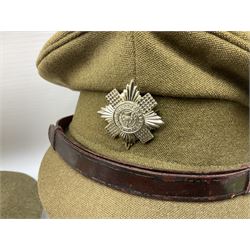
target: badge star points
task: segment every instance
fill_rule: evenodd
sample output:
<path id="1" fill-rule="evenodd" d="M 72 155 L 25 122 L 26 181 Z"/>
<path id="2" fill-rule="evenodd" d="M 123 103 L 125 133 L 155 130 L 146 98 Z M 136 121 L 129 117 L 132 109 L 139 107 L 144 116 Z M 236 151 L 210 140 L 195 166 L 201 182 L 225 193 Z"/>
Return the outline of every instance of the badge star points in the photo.
<path id="1" fill-rule="evenodd" d="M 105 119 L 108 123 L 105 128 L 111 136 L 114 138 L 118 136 L 122 138 L 125 142 L 125 145 L 128 150 L 138 139 L 143 144 L 153 139 L 154 137 L 150 130 L 159 128 L 164 123 L 161 118 L 152 109 L 157 106 L 157 103 L 150 93 L 148 93 L 143 96 L 141 96 L 133 79 L 126 87 L 120 95 L 117 89 L 114 89 L 105 96 L 109 104 L 97 112 L 101 115 L 101 118 Z"/>

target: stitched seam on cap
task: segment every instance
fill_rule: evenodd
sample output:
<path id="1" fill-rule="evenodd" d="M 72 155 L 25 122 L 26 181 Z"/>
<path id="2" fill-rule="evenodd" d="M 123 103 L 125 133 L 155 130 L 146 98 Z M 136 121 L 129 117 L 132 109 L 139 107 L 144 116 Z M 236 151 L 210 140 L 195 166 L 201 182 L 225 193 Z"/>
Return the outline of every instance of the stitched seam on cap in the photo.
<path id="1" fill-rule="evenodd" d="M 53 46 L 55 46 L 55 43 L 54 43 L 47 48 L 47 52 L 48 53 L 44 52 L 45 53 L 37 62 L 37 67 L 39 67 L 39 66 L 46 57 L 56 50 L 64 46 L 64 45 L 69 43 L 81 36 L 86 34 L 86 32 L 72 32 L 74 33 L 70 33 L 66 35 L 56 42 L 57 43 L 59 44 L 54 48 L 50 48 Z M 68 40 L 64 41 L 61 40 L 70 35 L 74 36 Z"/>
<path id="2" fill-rule="evenodd" d="M 135 32 L 132 32 L 132 36 L 131 34 L 132 40 L 133 52 L 134 66 L 134 79 L 136 83 L 137 71 L 136 56 L 136 51 L 135 36 Z"/>
<path id="3" fill-rule="evenodd" d="M 245 50 L 243 51 L 249 52 L 249 46 L 246 45 L 246 47 L 241 45 L 240 44 L 235 42 L 234 44 L 233 42 L 226 39 L 219 34 L 221 33 L 215 32 L 207 32 L 210 34 L 216 37 L 229 43 L 235 46 L 240 49 Z"/>
<path id="4" fill-rule="evenodd" d="M 40 53 L 36 63 L 38 67 L 38 64 L 51 52 L 55 49 L 57 48 L 54 46 L 59 46 L 59 45 L 63 39 L 64 39 L 68 36 L 73 34 L 71 33 L 75 33 L 73 32 L 69 32 L 64 34 L 59 38 L 60 39 L 54 41 L 54 42 L 47 45 L 47 44 L 53 37 L 50 38 L 45 44 Z"/>
<path id="5" fill-rule="evenodd" d="M 47 41 L 42 49 L 43 53 L 44 52 L 49 48 L 52 47 L 57 43 L 69 35 L 75 32 L 72 31 L 68 31 L 60 33 L 60 36 L 59 36 L 59 32 L 56 33 Z M 57 35 L 60 37 L 56 38 L 55 40 L 54 36 L 56 36 Z M 52 40 L 54 39 L 54 41 L 53 42 L 49 42 Z"/>

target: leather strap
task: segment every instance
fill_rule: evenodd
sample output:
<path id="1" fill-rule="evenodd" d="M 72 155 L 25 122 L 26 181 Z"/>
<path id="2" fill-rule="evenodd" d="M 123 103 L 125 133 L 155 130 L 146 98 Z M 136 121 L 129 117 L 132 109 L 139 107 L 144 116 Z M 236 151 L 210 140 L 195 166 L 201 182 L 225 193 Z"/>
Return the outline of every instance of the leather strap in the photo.
<path id="1" fill-rule="evenodd" d="M 50 125 L 49 130 L 49 137 L 51 144 L 54 149 L 66 163 L 86 177 L 112 188 L 125 192 L 136 195 L 164 200 L 183 201 L 211 201 L 227 199 L 250 193 L 250 164 L 244 165 L 239 169 L 221 172 L 200 173 L 188 172 L 167 171 L 158 169 L 151 169 L 114 160 L 108 158 L 91 151 L 72 139 L 66 136 L 65 133 L 73 117 L 73 115 L 59 120 L 56 125 Z"/>

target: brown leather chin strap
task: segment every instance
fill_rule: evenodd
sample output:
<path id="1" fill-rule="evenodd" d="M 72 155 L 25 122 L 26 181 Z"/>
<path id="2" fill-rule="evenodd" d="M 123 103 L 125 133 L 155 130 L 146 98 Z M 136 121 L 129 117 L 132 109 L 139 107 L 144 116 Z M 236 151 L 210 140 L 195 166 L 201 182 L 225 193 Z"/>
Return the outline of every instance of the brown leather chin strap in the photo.
<path id="1" fill-rule="evenodd" d="M 213 201 L 233 198 L 233 197 L 250 193 L 250 164 L 244 165 L 239 169 L 221 172 L 201 173 L 167 171 L 156 169 L 151 169 L 141 166 L 133 165 L 110 159 L 89 150 L 74 140 L 68 138 L 65 133 L 73 117 L 72 115 L 59 120 L 56 125 L 50 125 L 49 130 L 49 137 L 51 144 L 54 149 L 66 163 L 86 177 L 112 188 L 135 195 L 164 200 L 183 201 Z"/>

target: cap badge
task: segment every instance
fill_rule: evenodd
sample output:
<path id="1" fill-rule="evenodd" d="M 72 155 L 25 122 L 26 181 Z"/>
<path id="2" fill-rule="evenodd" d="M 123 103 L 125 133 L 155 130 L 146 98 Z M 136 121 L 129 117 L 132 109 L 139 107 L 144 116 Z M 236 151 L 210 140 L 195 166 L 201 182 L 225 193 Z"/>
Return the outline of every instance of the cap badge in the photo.
<path id="1" fill-rule="evenodd" d="M 106 107 L 102 107 L 98 112 L 108 123 L 108 124 L 105 128 L 113 138 L 118 136 L 122 138 L 125 142 L 126 148 L 129 149 L 138 139 L 141 143 L 145 143 L 149 141 L 154 138 L 153 134 L 149 131 L 158 128 L 164 123 L 161 118 L 153 110 L 154 107 L 156 107 L 157 103 L 150 93 L 148 93 L 143 96 L 141 96 L 133 79 L 126 87 L 120 95 L 117 89 L 114 89 L 106 95 L 106 98 L 109 103 Z"/>

